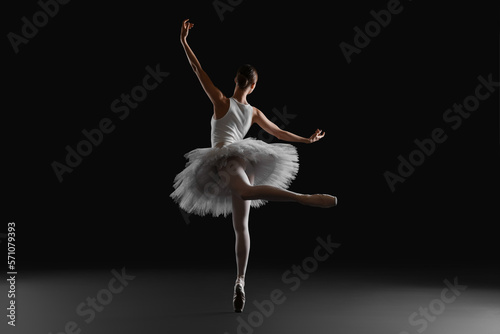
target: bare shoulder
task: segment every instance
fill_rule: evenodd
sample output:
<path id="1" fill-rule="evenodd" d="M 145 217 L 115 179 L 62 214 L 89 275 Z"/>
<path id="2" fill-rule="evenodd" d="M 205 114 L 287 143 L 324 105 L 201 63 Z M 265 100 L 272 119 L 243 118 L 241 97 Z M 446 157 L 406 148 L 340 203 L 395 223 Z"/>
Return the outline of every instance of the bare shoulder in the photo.
<path id="1" fill-rule="evenodd" d="M 253 106 L 251 107 L 253 107 L 252 122 L 252 123 L 256 123 L 262 113 L 257 107 Z"/>
<path id="2" fill-rule="evenodd" d="M 263 123 L 262 122 L 268 121 L 268 120 L 264 112 L 263 112 L 259 109 L 257 107 L 253 107 L 253 116 L 252 123 L 258 123 L 259 125 Z"/>
<path id="3" fill-rule="evenodd" d="M 219 119 L 225 116 L 225 115 L 228 111 L 230 106 L 230 99 L 225 96 L 223 94 L 221 98 L 217 100 L 217 102 L 213 104 L 214 108 L 214 113 L 215 119 Z"/>

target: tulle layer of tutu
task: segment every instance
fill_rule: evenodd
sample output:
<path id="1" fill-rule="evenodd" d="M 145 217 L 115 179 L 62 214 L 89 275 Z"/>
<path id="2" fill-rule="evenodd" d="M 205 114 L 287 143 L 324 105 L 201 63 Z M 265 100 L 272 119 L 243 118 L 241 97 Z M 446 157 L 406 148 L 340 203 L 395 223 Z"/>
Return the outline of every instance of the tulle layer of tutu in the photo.
<path id="1" fill-rule="evenodd" d="M 231 192 L 229 186 L 229 175 L 225 175 L 226 172 L 218 173 L 218 168 L 226 166 L 229 157 L 240 157 L 246 161 L 254 175 L 254 185 L 269 185 L 286 189 L 296 176 L 299 167 L 297 149 L 290 144 L 276 143 L 269 144 L 253 138 L 247 138 L 219 148 L 199 148 L 189 152 L 184 156 L 187 160 L 185 169 L 176 176 L 174 182 L 174 191 L 170 195 L 179 206 L 188 213 L 192 213 L 202 216 L 209 214 L 216 216 L 222 215 L 227 216 L 232 210 Z M 251 200 L 251 207 L 259 207 L 265 204 L 265 200 Z"/>

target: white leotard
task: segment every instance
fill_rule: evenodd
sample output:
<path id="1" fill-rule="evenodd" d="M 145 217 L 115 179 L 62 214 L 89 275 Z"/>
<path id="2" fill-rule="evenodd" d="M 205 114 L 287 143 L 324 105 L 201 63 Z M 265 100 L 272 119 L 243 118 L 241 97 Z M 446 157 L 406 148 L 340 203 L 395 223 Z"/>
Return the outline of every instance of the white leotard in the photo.
<path id="1" fill-rule="evenodd" d="M 221 118 L 216 120 L 212 116 L 211 123 L 211 141 L 212 147 L 221 147 L 244 138 L 252 124 L 253 109 L 252 105 L 240 103 L 231 97 L 230 99 L 230 104 L 228 112 Z"/>

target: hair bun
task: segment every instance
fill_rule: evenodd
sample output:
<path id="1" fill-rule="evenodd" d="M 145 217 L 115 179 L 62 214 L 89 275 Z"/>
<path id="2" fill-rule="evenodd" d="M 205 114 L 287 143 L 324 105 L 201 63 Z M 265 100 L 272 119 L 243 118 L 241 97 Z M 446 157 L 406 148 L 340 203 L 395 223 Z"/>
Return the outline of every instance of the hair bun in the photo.
<path id="1" fill-rule="evenodd" d="M 238 86 L 243 89 L 247 87 L 248 85 L 248 78 L 242 74 L 240 73 L 238 73 L 237 80 Z"/>
<path id="2" fill-rule="evenodd" d="M 245 89 L 250 85 L 256 83 L 257 79 L 257 73 L 254 67 L 248 64 L 247 64 L 240 66 L 240 67 L 237 72 L 236 81 L 238 85 L 241 89 Z"/>

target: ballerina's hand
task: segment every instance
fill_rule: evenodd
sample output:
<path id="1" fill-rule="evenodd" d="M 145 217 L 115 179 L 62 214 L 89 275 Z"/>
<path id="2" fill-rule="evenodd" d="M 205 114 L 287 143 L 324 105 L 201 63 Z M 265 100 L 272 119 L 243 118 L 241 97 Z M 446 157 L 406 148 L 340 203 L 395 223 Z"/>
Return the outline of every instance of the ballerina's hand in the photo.
<path id="1" fill-rule="evenodd" d="M 181 41 L 185 41 L 188 35 L 189 31 L 194 25 L 194 24 L 189 22 L 188 23 L 189 19 L 187 19 L 182 22 L 180 37 Z"/>
<path id="2" fill-rule="evenodd" d="M 322 130 L 318 129 L 317 129 L 313 135 L 311 135 L 309 139 L 310 143 L 313 143 L 319 140 L 324 137 L 326 133 L 324 131 L 322 134 Z"/>

